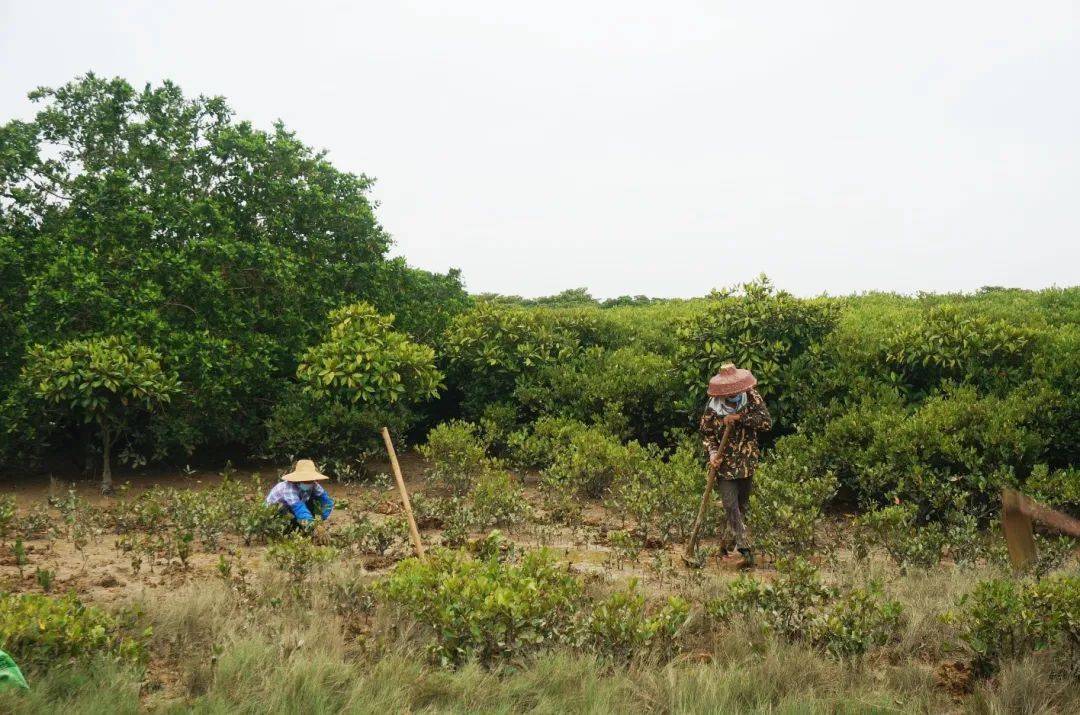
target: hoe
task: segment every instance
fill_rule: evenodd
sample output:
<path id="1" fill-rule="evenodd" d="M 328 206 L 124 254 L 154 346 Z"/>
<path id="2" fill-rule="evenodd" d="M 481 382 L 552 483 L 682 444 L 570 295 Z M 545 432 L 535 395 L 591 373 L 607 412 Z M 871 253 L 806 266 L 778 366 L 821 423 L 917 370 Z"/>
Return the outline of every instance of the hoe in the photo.
<path id="1" fill-rule="evenodd" d="M 698 542 L 701 529 L 707 513 L 719 465 L 710 464 L 707 475 L 706 486 L 695 521 L 692 528 L 685 552 L 682 558 L 688 566 L 699 567 L 703 564 L 697 552 Z M 725 428 L 720 441 L 718 453 L 722 456 L 729 440 L 732 425 L 728 424 Z"/>
<path id="2" fill-rule="evenodd" d="M 1080 521 L 1038 503 L 1013 489 L 1005 488 L 1002 492 L 1002 525 L 1011 564 L 1015 571 L 1025 571 L 1036 561 L 1036 548 L 1033 536 L 1032 521 L 1037 521 L 1046 526 L 1073 537 L 1080 538 Z"/>

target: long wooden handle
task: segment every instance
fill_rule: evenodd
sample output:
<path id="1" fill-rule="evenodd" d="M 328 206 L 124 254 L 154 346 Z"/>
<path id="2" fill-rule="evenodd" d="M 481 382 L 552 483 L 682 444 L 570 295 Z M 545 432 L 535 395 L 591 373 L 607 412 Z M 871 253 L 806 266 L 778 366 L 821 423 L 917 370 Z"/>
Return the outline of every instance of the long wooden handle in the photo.
<path id="1" fill-rule="evenodd" d="M 696 559 L 697 546 L 701 528 L 705 519 L 711 498 L 711 494 L 718 470 L 718 465 L 713 465 L 710 460 L 705 489 L 694 524 L 692 528 L 685 553 L 685 558 L 688 562 Z M 732 424 L 726 424 L 719 446 L 718 455 L 722 457 L 730 437 Z"/>
<path id="2" fill-rule="evenodd" d="M 416 554 L 421 559 L 425 558 L 424 548 L 411 506 L 410 500 L 390 435 L 387 427 L 382 427 L 381 432 L 389 457 L 392 469 L 407 518 L 411 538 Z"/>

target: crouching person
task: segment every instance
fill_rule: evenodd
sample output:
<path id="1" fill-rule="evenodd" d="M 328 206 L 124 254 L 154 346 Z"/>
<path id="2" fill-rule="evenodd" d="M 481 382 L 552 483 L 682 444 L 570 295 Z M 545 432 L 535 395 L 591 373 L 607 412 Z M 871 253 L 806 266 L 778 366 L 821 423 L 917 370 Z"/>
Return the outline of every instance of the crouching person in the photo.
<path id="1" fill-rule="evenodd" d="M 304 459 L 297 462 L 293 471 L 282 476 L 281 480 L 268 493 L 265 500 L 266 504 L 278 506 L 283 514 L 290 518 L 292 528 L 307 531 L 314 530 L 317 540 L 325 540 L 326 536 L 315 520 L 314 514 L 319 514 L 322 520 L 328 519 L 333 509 L 334 501 L 319 482 L 329 478 L 318 472 L 313 461 Z"/>
<path id="2" fill-rule="evenodd" d="M 739 369 L 729 363 L 722 366 L 720 372 L 710 380 L 707 392 L 709 398 L 700 425 L 705 447 L 709 454 L 710 466 L 717 469 L 716 485 L 724 507 L 727 522 L 745 566 L 752 566 L 754 562 L 752 547 L 745 525 L 754 472 L 760 455 L 758 433 L 772 429 L 771 417 L 762 397 L 754 388 L 756 379 L 749 370 Z M 731 425 L 731 433 L 724 450 L 720 453 L 720 443 L 726 425 Z"/>

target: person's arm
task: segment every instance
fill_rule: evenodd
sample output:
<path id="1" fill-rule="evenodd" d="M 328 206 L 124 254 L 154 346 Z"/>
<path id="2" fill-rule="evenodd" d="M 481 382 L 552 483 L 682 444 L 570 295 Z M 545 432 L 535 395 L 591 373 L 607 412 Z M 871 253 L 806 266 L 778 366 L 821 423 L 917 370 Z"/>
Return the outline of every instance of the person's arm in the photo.
<path id="1" fill-rule="evenodd" d="M 699 425 L 699 431 L 703 438 L 703 445 L 710 456 L 710 460 L 715 460 L 719 450 L 719 440 L 718 436 L 722 422 L 721 418 L 713 410 L 706 408 Z"/>
<path id="2" fill-rule="evenodd" d="M 742 424 L 756 432 L 771 431 L 772 423 L 772 419 L 767 407 L 763 399 L 755 390 L 749 396 L 749 403 L 745 412 L 741 420 Z"/>
<path id="3" fill-rule="evenodd" d="M 333 509 L 335 502 L 321 485 L 316 485 L 315 495 L 322 505 L 321 516 L 323 520 L 328 519 Z"/>
<path id="4" fill-rule="evenodd" d="M 301 499 L 292 504 L 288 504 L 288 507 L 297 521 L 302 524 L 310 524 L 314 518 L 307 506 Z"/>

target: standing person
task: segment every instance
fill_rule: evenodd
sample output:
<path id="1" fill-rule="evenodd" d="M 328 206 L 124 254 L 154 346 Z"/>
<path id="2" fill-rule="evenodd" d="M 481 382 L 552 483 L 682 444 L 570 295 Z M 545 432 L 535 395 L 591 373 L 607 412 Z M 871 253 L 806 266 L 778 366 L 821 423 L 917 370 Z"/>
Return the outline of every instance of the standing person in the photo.
<path id="1" fill-rule="evenodd" d="M 717 468 L 716 483 L 723 504 L 728 525 L 735 539 L 736 548 L 743 558 L 744 565 L 753 566 L 754 558 L 745 523 L 753 476 L 760 454 L 757 433 L 770 430 L 772 425 L 771 417 L 762 397 L 754 388 L 756 379 L 749 370 L 736 368 L 734 364 L 728 363 L 722 366 L 719 373 L 710 379 L 707 391 L 709 398 L 699 426 L 712 468 Z M 731 425 L 731 433 L 724 451 L 720 453 L 720 442 L 726 425 Z"/>
<path id="2" fill-rule="evenodd" d="M 323 520 L 328 519 L 333 509 L 334 501 L 319 482 L 329 478 L 319 473 L 313 461 L 304 459 L 297 462 L 293 471 L 282 476 L 281 480 L 268 493 L 265 500 L 266 505 L 278 505 L 283 513 L 291 517 L 294 528 L 300 528 L 306 530 L 316 527 L 317 531 L 316 535 L 321 539 L 325 537 L 315 524 L 314 513 L 319 513 Z"/>

